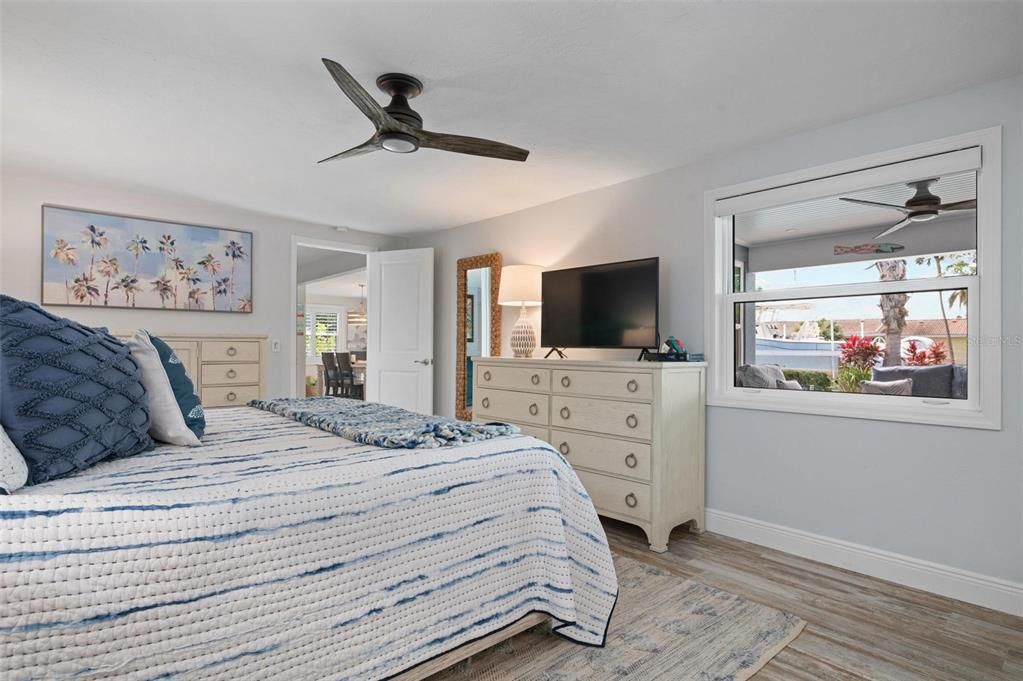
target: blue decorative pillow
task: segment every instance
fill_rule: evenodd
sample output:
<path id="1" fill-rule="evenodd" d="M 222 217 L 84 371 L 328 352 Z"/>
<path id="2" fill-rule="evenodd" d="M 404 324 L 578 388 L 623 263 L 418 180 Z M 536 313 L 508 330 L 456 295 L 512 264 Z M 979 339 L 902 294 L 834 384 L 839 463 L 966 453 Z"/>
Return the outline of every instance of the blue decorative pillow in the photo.
<path id="1" fill-rule="evenodd" d="M 152 440 L 148 434 L 149 414 L 145 390 L 140 381 L 140 373 L 125 344 L 105 333 L 52 314 L 31 303 L 0 294 L 0 421 L 29 467 L 29 485 L 70 475 L 107 458 L 131 456 L 152 447 Z"/>
<path id="2" fill-rule="evenodd" d="M 204 434 L 206 422 L 200 399 L 196 393 L 193 383 L 187 374 L 184 366 L 171 348 L 161 339 L 151 333 L 148 338 L 156 349 L 172 389 L 174 396 L 185 422 L 186 427 L 194 433 L 197 439 L 201 440 Z"/>

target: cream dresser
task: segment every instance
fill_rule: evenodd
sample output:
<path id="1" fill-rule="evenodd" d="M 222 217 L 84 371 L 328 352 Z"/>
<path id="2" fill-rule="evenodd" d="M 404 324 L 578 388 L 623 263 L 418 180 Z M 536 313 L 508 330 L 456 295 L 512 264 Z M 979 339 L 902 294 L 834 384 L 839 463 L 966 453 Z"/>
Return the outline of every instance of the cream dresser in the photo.
<path id="1" fill-rule="evenodd" d="M 220 335 L 188 335 L 155 333 L 171 347 L 184 365 L 198 392 L 204 408 L 244 405 L 251 400 L 263 397 L 265 381 L 265 348 L 266 336 Z M 129 337 L 133 334 L 117 334 L 121 338 Z"/>
<path id="2" fill-rule="evenodd" d="M 475 358 L 473 419 L 477 421 L 507 421 L 519 426 L 523 432 L 553 444 L 572 465 L 590 495 L 599 514 L 640 526 L 646 533 L 652 551 L 665 552 L 672 528 L 688 521 L 693 532 L 704 529 L 705 452 L 705 363 L 678 363 Z"/>

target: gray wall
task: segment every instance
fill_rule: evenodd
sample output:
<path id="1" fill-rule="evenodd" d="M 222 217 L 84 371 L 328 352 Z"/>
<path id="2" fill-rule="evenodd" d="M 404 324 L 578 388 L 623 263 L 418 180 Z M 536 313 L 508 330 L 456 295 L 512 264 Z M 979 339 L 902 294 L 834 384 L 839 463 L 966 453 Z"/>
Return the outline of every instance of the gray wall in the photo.
<path id="1" fill-rule="evenodd" d="M 1023 437 L 1021 433 L 1021 345 L 1012 341 L 1004 346 L 1003 373 L 1004 428 L 997 432 L 725 408 L 708 409 L 708 506 L 720 510 L 1010 580 L 1023 581 Z M 507 264 L 534 264 L 555 268 L 658 255 L 661 259 L 661 335 L 674 334 L 696 349 L 703 350 L 703 304 L 704 190 L 997 125 L 1004 126 L 1003 334 L 1012 339 L 1023 334 L 1021 315 L 1021 124 L 1023 120 L 1023 78 L 993 83 L 742 150 L 705 162 L 620 184 L 497 218 L 413 239 L 413 245 L 436 247 L 436 407 L 444 413 L 453 414 L 454 385 L 455 272 L 457 258 L 498 250 Z M 505 339 L 518 311 L 504 316 Z M 574 350 L 571 357 L 594 356 Z"/>
<path id="2" fill-rule="evenodd" d="M 250 314 L 149 310 L 112 309 L 53 306 L 52 312 L 95 326 L 106 326 L 115 332 L 130 332 L 143 326 L 158 334 L 186 333 L 259 334 L 281 341 L 281 352 L 267 354 L 267 384 L 270 395 L 287 395 L 290 378 L 286 339 L 295 329 L 289 291 L 291 235 L 375 246 L 383 249 L 403 247 L 404 240 L 357 232 L 338 233 L 330 227 L 291 220 L 183 197 L 153 192 L 116 190 L 101 185 L 71 182 L 47 176 L 17 173 L 5 167 L 3 173 L 3 197 L 0 227 L 0 281 L 3 293 L 38 303 L 40 295 L 41 260 L 40 256 L 41 204 L 48 203 L 177 221 L 237 228 L 254 232 L 253 251 L 254 311 Z"/>

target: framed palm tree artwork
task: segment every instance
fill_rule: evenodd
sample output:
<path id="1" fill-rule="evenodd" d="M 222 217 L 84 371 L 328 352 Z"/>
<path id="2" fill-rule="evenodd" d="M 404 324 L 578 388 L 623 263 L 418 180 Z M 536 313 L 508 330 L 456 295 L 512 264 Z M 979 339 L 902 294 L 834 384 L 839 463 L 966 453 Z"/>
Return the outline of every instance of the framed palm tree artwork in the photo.
<path id="1" fill-rule="evenodd" d="M 128 308 L 251 313 L 253 308 L 252 285 L 253 236 L 251 232 L 84 210 L 45 204 L 42 209 L 42 304 L 47 305 L 97 306 Z"/>

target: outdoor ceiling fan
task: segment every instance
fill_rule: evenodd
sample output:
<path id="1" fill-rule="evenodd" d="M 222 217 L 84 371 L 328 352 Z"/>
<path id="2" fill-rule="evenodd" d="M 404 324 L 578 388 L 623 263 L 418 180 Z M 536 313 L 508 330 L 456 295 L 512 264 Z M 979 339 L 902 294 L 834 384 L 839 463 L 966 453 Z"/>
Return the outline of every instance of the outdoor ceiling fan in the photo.
<path id="1" fill-rule="evenodd" d="M 913 223 L 932 220 L 942 213 L 955 211 L 975 209 L 977 204 L 976 199 L 972 199 L 945 204 L 941 203 L 941 198 L 931 192 L 929 188 L 941 178 L 933 178 L 907 183 L 908 187 L 915 189 L 915 194 L 902 206 L 853 198 L 839 197 L 843 201 L 869 206 L 885 208 L 899 211 L 905 216 L 902 220 L 875 236 L 875 240 L 880 239 Z"/>
<path id="2" fill-rule="evenodd" d="M 422 147 L 472 155 L 519 161 L 525 161 L 530 151 L 506 144 L 479 138 L 432 132 L 422 129 L 422 117 L 408 105 L 408 100 L 419 95 L 423 89 L 422 82 L 411 76 L 399 73 L 386 73 L 377 78 L 376 85 L 391 97 L 391 103 L 384 108 L 338 63 L 325 58 L 322 61 L 339 87 L 356 106 L 377 127 L 374 135 L 362 144 L 324 159 L 319 163 L 353 157 L 382 149 L 396 153 L 411 153 Z"/>

